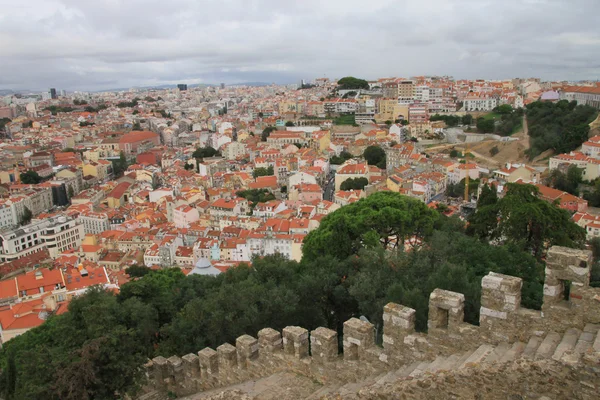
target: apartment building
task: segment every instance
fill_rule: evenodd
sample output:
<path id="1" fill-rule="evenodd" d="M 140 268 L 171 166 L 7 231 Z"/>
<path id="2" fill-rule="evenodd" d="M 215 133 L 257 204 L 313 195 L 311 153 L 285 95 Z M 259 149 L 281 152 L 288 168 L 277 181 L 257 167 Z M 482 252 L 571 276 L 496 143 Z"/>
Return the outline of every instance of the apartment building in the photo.
<path id="1" fill-rule="evenodd" d="M 51 257 L 55 258 L 64 251 L 69 249 L 78 247 L 81 243 L 85 235 L 83 225 L 78 223 L 75 219 L 63 216 L 47 218 L 43 220 L 37 220 L 30 224 L 19 228 L 5 230 L 0 233 L 0 262 L 12 261 L 23 257 L 43 249 L 47 249 Z"/>
<path id="2" fill-rule="evenodd" d="M 560 100 L 576 101 L 578 105 L 588 105 L 600 109 L 600 86 L 569 86 L 564 88 L 559 91 L 559 96 Z"/>

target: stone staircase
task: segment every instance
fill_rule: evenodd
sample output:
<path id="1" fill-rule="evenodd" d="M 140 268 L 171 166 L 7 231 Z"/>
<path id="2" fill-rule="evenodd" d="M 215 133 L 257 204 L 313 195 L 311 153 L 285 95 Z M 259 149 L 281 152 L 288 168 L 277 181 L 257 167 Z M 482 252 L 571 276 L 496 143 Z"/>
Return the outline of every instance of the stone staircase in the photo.
<path id="1" fill-rule="evenodd" d="M 600 324 L 587 324 L 583 331 L 573 328 L 566 331 L 562 336 L 555 332 L 550 332 L 543 336 L 533 336 L 527 343 L 519 342 L 510 344 L 505 342 L 495 346 L 487 344 L 483 344 L 473 351 L 468 351 L 461 354 L 454 354 L 447 357 L 439 356 L 432 361 L 417 361 L 392 371 L 368 378 L 359 382 L 327 386 L 320 389 L 307 398 L 310 400 L 324 400 L 329 399 L 352 398 L 358 393 L 364 390 L 371 392 L 376 392 L 385 387 L 402 381 L 420 379 L 444 371 L 453 371 L 493 364 L 510 363 L 520 360 L 536 361 L 551 360 L 570 365 L 577 365 L 587 351 L 600 352 Z"/>

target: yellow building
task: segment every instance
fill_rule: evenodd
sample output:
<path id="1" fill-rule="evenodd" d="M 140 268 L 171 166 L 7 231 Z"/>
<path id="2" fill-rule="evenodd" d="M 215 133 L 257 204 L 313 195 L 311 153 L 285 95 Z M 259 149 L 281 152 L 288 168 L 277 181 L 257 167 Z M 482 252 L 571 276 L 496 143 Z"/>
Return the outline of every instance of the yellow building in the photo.
<path id="1" fill-rule="evenodd" d="M 408 120 L 409 111 L 407 105 L 399 104 L 396 99 L 382 99 L 379 103 L 379 113 L 375 114 L 375 120 L 379 123 L 383 123 L 388 120 L 393 122 L 397 119 L 403 119 Z"/>
<path id="2" fill-rule="evenodd" d="M 316 131 L 312 133 L 312 146 L 317 152 L 321 153 L 328 149 L 329 149 L 331 141 L 331 134 L 329 130 L 319 130 L 321 131 Z"/>
<path id="3" fill-rule="evenodd" d="M 298 102 L 294 100 L 286 100 L 284 101 L 283 101 L 278 104 L 279 114 L 291 113 L 302 114 L 304 111 L 304 105 L 302 102 Z"/>

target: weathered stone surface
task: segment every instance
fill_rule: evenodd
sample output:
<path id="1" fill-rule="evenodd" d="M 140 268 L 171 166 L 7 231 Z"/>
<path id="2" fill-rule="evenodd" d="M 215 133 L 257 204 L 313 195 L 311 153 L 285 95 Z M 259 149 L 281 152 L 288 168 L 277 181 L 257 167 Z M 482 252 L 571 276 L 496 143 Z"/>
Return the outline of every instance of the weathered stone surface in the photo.
<path id="1" fill-rule="evenodd" d="M 247 362 L 258 358 L 258 353 L 259 347 L 258 340 L 249 335 L 244 335 L 236 339 L 236 348 L 237 352 L 238 364 L 241 368 L 246 368 Z"/>
<path id="2" fill-rule="evenodd" d="M 311 353 L 314 361 L 319 362 L 328 362 L 336 360 L 338 357 L 338 336 L 336 331 L 322 327 L 319 327 L 311 332 L 310 336 L 311 348 Z"/>
<path id="3" fill-rule="evenodd" d="M 264 328 L 258 332 L 259 353 L 264 354 L 269 354 L 283 349 L 283 342 L 281 333 L 271 328 Z"/>
<path id="4" fill-rule="evenodd" d="M 304 328 L 299 327 L 295 326 L 289 326 L 283 329 L 283 339 L 284 351 L 288 354 L 294 355 L 297 358 L 303 358 L 308 356 L 309 342 L 308 335 L 308 331 Z"/>

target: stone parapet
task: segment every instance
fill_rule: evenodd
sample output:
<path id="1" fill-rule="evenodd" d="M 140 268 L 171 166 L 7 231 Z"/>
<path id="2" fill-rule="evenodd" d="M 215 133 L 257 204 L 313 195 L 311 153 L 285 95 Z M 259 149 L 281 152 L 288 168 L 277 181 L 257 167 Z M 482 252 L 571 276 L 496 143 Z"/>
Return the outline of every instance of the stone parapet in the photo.
<path id="1" fill-rule="evenodd" d="M 241 382 L 285 370 L 308 376 L 321 383 L 358 381 L 361 376 L 367 376 L 389 370 L 399 364 L 404 364 L 477 349 L 482 344 L 497 344 L 501 342 L 526 342 L 533 336 L 539 336 L 550 331 L 563 332 L 572 327 L 580 329 L 587 323 L 600 323 L 600 289 L 589 287 L 589 276 L 592 263 L 591 252 L 553 246 L 548 253 L 542 312 L 521 307 L 522 279 L 492 272 L 482 279 L 480 326 L 475 326 L 464 322 L 465 295 L 436 288 L 429 298 L 428 333 L 415 332 L 415 309 L 389 302 L 383 309 L 383 348 L 376 346 L 375 325 L 353 317 L 343 324 L 343 358 L 339 354 L 339 332 L 322 327 L 309 331 L 299 326 L 289 326 L 280 331 L 266 327 L 258 332 L 257 339 L 249 335 L 239 336 L 234 345 L 226 343 L 216 349 L 206 348 L 195 354 L 167 358 L 157 357 L 145 364 L 149 390 L 170 391 L 179 396 Z M 599 344 L 596 353 L 585 355 L 590 364 L 598 360 Z"/>

